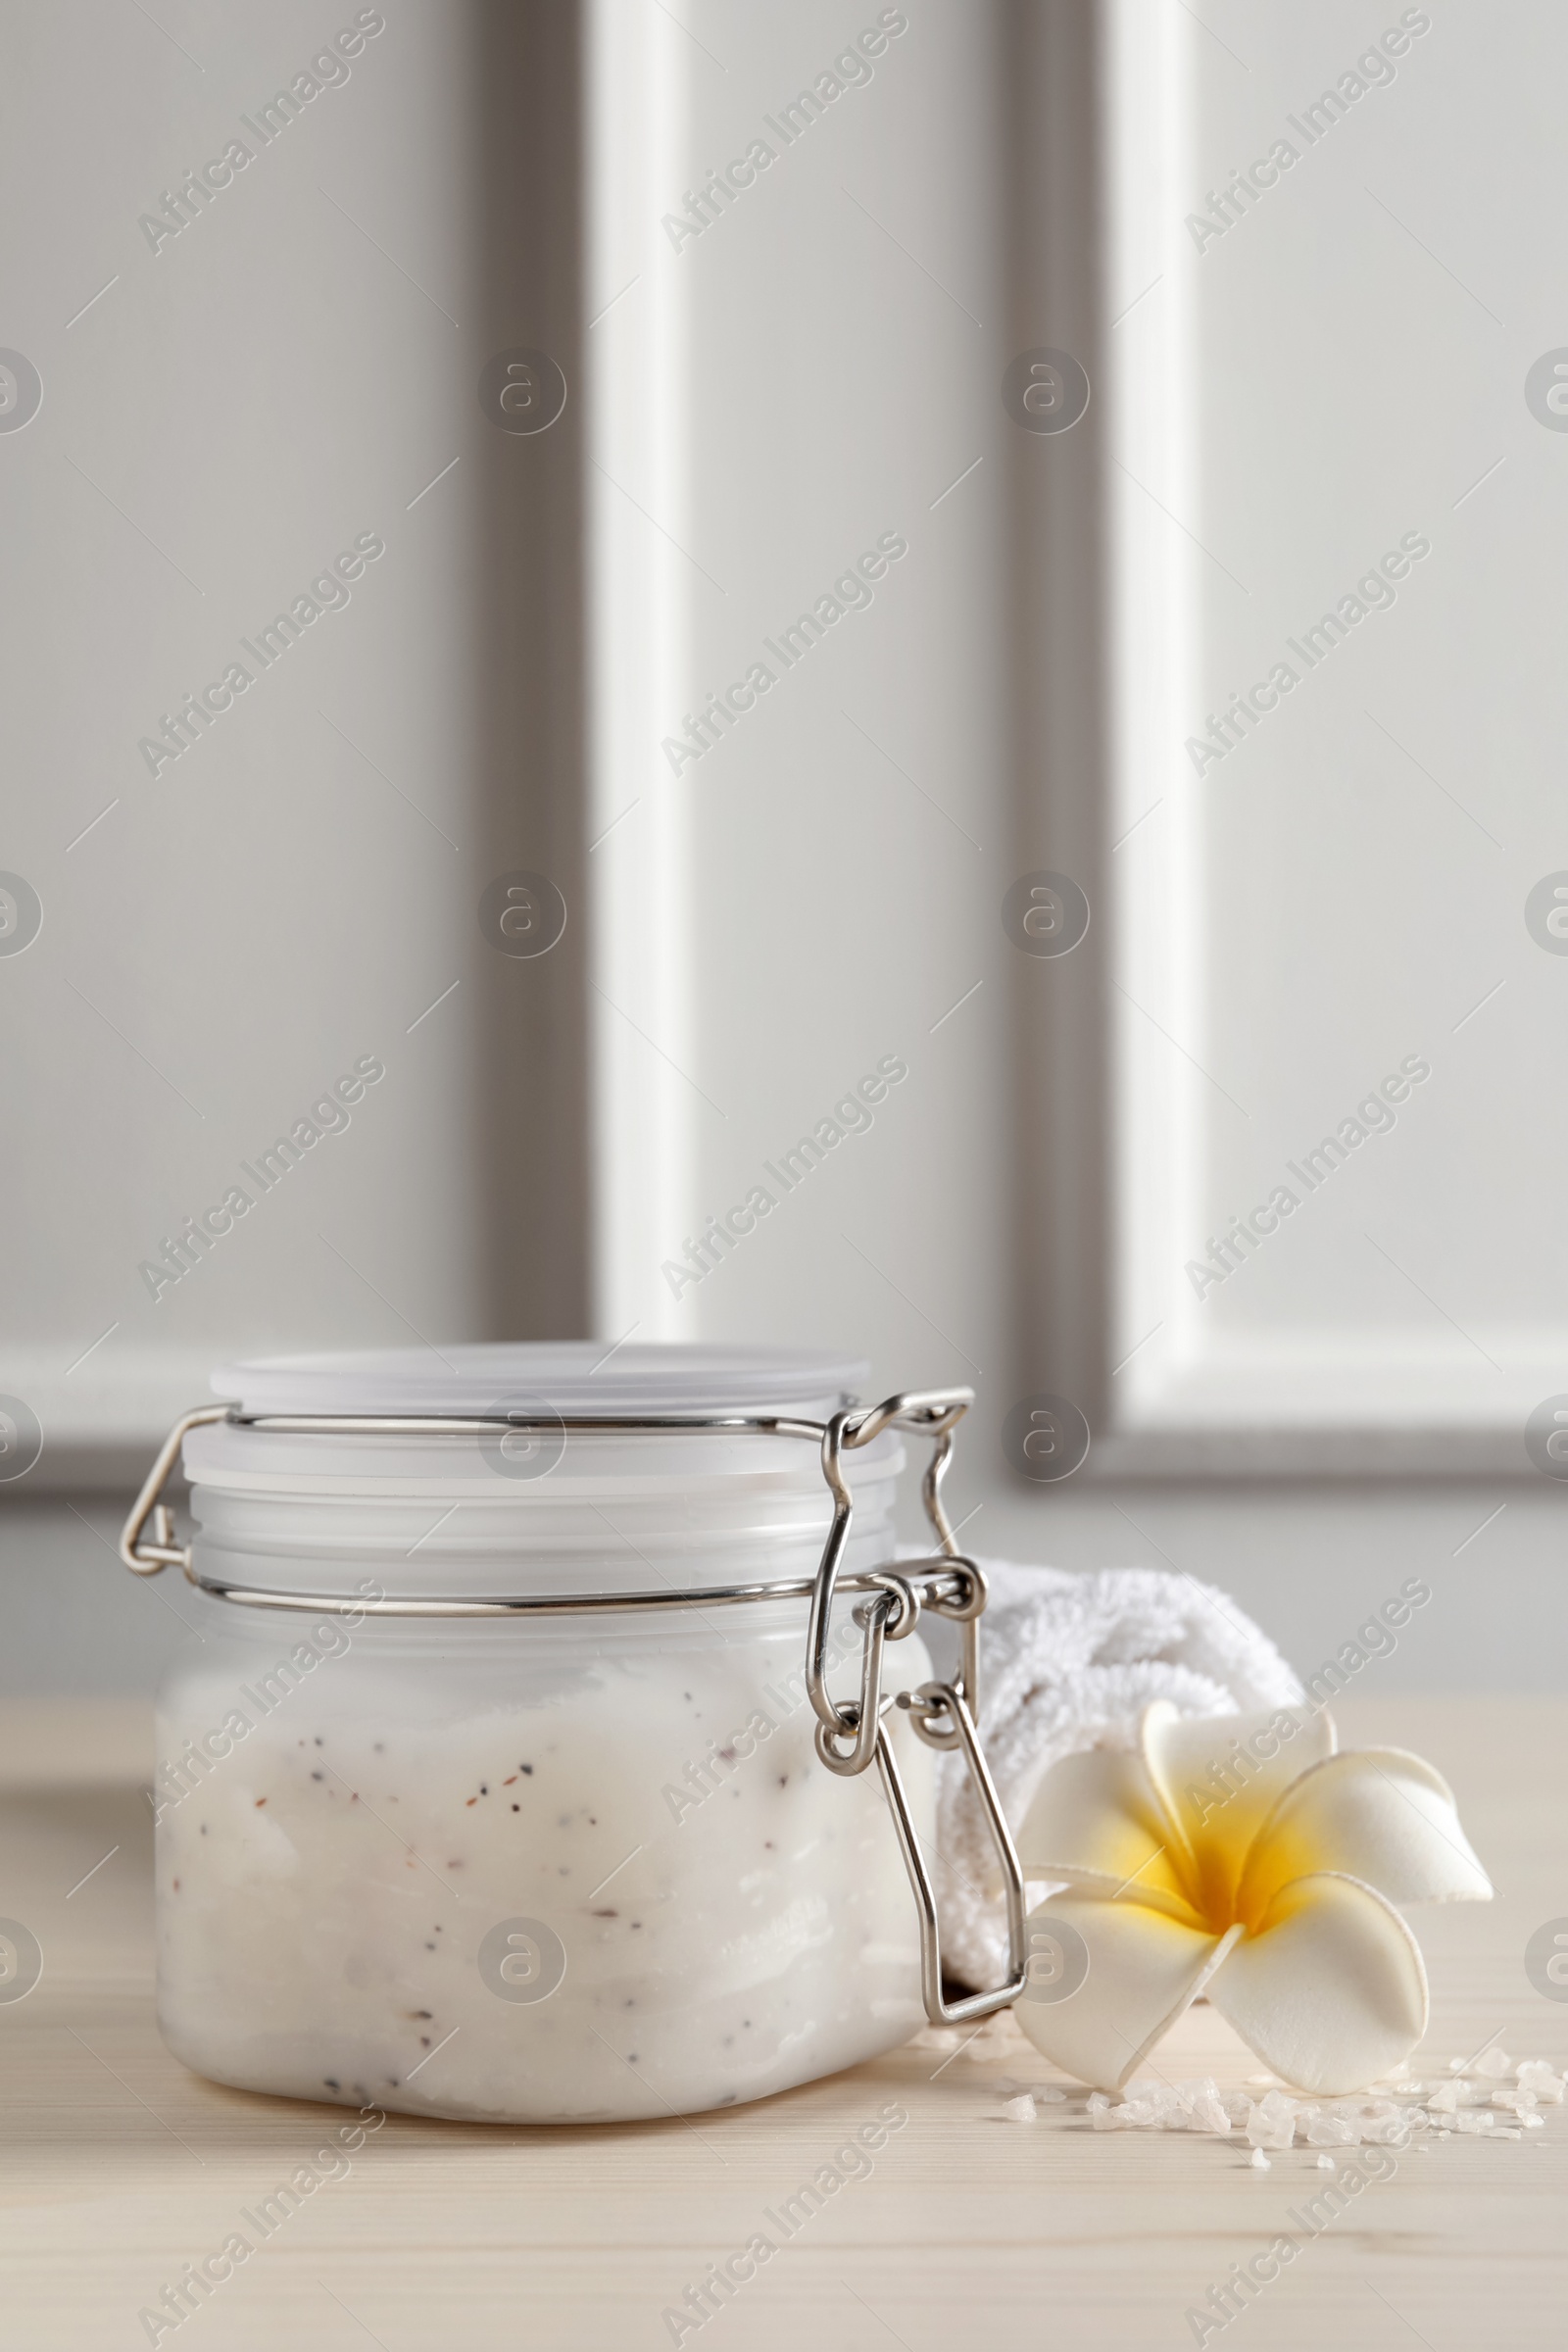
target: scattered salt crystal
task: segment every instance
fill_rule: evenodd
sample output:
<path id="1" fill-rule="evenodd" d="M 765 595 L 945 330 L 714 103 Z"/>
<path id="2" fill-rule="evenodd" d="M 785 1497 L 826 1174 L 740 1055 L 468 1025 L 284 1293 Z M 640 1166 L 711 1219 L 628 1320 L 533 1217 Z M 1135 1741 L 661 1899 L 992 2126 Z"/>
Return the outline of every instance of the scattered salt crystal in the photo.
<path id="1" fill-rule="evenodd" d="M 1119 2127 L 1125 2129 L 1165 2129 L 1167 2120 L 1166 2113 L 1154 2099 L 1126 2100 L 1120 2109 L 1113 2111 Z"/>
<path id="2" fill-rule="evenodd" d="M 1320 2147 L 1357 2143 L 1361 2135 L 1356 2124 L 1347 2117 L 1320 2111 L 1308 2119 L 1305 2129 L 1305 2138 L 1308 2145 Z"/>
<path id="3" fill-rule="evenodd" d="M 950 2050 L 957 2047 L 959 2037 L 956 2030 L 926 2026 L 912 2037 L 912 2046 L 932 2050 Z"/>
<path id="4" fill-rule="evenodd" d="M 1448 2071 L 1452 2074 L 1457 2075 L 1464 2073 L 1468 2062 L 1463 2058 L 1450 2058 L 1447 2062 Z"/>
<path id="5" fill-rule="evenodd" d="M 1271 2092 L 1265 2100 L 1255 2105 L 1246 2120 L 1247 2136 L 1255 2151 L 1266 2147 L 1288 2148 L 1294 2143 L 1297 2102 L 1284 2099 L 1279 2107 L 1271 2107 L 1270 2102 L 1279 2098 L 1279 2094 Z"/>
<path id="6" fill-rule="evenodd" d="M 1360 2135 L 1367 2144 L 1402 2145 L 1421 2117 L 1420 2109 L 1395 2110 L 1392 2114 L 1371 2116 L 1363 2120 Z"/>
<path id="7" fill-rule="evenodd" d="M 1226 2135 L 1231 2128 L 1231 2122 L 1214 2078 L 1180 2082 L 1176 2087 L 1183 2109 L 1183 2120 L 1187 2129 Z"/>
<path id="8" fill-rule="evenodd" d="M 1475 2072 L 1491 2079 L 1499 2079 L 1513 2073 L 1513 2061 L 1496 2046 L 1493 2046 L 1482 2053 L 1476 2063 Z"/>
<path id="9" fill-rule="evenodd" d="M 1011 2122 L 1019 2124 L 1031 2124 L 1037 2120 L 1035 2101 L 1027 2091 L 1004 2100 L 1002 2113 Z"/>
<path id="10" fill-rule="evenodd" d="M 1453 2133 L 1519 2139 L 1527 2129 L 1542 2129 L 1545 2119 L 1535 2111 L 1539 2098 L 1555 2104 L 1564 2094 L 1564 2081 L 1542 2059 L 1522 2062 L 1517 2088 L 1502 2082 L 1495 2071 L 1498 2053 L 1488 2067 L 1427 2082 L 1391 2074 L 1380 2087 L 1323 2102 L 1302 2101 L 1287 2092 L 1273 2075 L 1250 2078 L 1267 2088 L 1257 2100 L 1242 2090 L 1222 2089 L 1212 2076 L 1173 2083 L 1147 2076 L 1128 2085 L 1117 2102 L 1101 2090 L 1090 2094 L 1086 2107 L 1093 2130 L 1185 2131 L 1226 2137 L 1244 2132 L 1253 2170 L 1272 2169 L 1266 2150 L 1290 2149 L 1299 2137 L 1313 2151 L 1357 2145 L 1427 2146 Z M 1069 2096 L 1058 2085 L 1002 2076 L 993 2084 L 1009 2121 L 1038 2120 L 1038 2106 Z M 1334 2157 L 1319 2154 L 1318 2169 L 1336 2170 Z"/>
<path id="11" fill-rule="evenodd" d="M 1320 2154 L 1315 2161 L 1317 2168 L 1330 2171 L 1336 2170 L 1336 2159 L 1326 2154 Z"/>
<path id="12" fill-rule="evenodd" d="M 1246 2120 L 1246 2134 L 1255 2147 L 1289 2147 L 1296 2138 L 1296 2120 L 1302 2104 L 1298 2098 L 1286 2098 L 1284 2091 L 1266 2091 Z"/>

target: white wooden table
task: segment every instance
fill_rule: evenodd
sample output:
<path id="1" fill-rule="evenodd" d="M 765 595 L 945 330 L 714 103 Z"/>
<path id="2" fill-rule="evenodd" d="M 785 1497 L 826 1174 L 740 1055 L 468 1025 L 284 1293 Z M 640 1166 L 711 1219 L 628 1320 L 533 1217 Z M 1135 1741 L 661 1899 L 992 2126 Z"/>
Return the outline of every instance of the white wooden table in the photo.
<path id="1" fill-rule="evenodd" d="M 377 2342 L 388 2352 L 632 2352 L 675 2340 L 663 2314 L 890 2100 L 909 2121 L 713 2318 L 679 2340 L 729 2350 L 971 2352 L 972 2347 L 1175 2347 L 1196 2340 L 1184 2312 L 1288 2224 L 1285 2212 L 1328 2179 L 1299 2148 L 1256 2174 L 1234 2146 L 1187 2135 L 1093 2134 L 1076 2100 L 1024 2127 L 1003 2120 L 993 2082 L 1033 2055 L 976 2063 L 910 2047 L 859 2070 L 749 2108 L 657 2126 L 528 2132 L 389 2118 L 343 2178 L 320 2187 L 166 2343 L 206 2352 L 346 2352 Z M 28 2352 L 111 2352 L 150 2340 L 137 2315 L 345 2120 L 343 2112 L 236 2093 L 191 2077 L 159 2042 L 152 1994 L 149 1811 L 136 1784 L 151 1764 L 150 1726 L 111 1711 L 13 1709 L 0 1736 L 0 1913 L 31 1924 L 47 1953 L 46 1978 L 24 2001 L 0 2006 L 0 2340 Z M 1228 2351 L 1568 2346 L 1568 2107 L 1519 2143 L 1446 2142 L 1408 2152 L 1222 2333 Z M 1568 2009 L 1532 1990 L 1521 1958 L 1532 1930 L 1568 1910 L 1568 1704 L 1535 1699 L 1403 1700 L 1367 1694 L 1343 1711 L 1344 1742 L 1409 1744 L 1449 1773 L 1471 1837 L 1502 1891 L 1495 1904 L 1415 1914 L 1434 1985 L 1433 2071 L 1499 2030 L 1510 2054 L 1568 2059 Z M 1205 2006 L 1164 2046 L 1162 2071 L 1241 2082 L 1256 2064 Z"/>

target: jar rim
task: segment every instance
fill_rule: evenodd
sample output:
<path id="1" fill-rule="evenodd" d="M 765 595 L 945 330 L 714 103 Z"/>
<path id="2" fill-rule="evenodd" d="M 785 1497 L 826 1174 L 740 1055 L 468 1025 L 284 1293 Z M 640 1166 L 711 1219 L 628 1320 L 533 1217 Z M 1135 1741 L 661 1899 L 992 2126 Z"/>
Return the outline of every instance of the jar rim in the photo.
<path id="1" fill-rule="evenodd" d="M 703 1343 L 628 1343 L 617 1346 L 586 1342 L 457 1343 L 449 1347 L 322 1352 L 243 1360 L 215 1369 L 210 1381 L 214 1396 L 234 1403 L 242 1415 L 481 1415 L 531 1400 L 558 1414 L 635 1418 L 660 1414 L 796 1410 L 815 1417 L 856 1400 L 870 1372 L 866 1359 L 825 1350 Z"/>

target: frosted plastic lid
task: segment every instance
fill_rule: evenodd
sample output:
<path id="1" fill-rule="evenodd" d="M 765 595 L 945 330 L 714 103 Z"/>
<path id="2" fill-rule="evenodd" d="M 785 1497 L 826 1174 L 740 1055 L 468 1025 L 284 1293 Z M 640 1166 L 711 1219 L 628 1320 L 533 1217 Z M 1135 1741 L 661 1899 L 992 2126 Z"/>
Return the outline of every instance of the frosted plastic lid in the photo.
<path id="1" fill-rule="evenodd" d="M 790 1408 L 832 1408 L 858 1399 L 870 1371 L 867 1361 L 821 1350 L 690 1344 L 625 1345 L 611 1350 L 596 1342 L 478 1344 L 270 1357 L 220 1367 L 210 1379 L 215 1396 L 237 1402 L 245 1415 L 466 1415 L 492 1412 L 500 1398 L 539 1397 L 564 1415 L 638 1418 L 684 1412 L 765 1412 Z"/>

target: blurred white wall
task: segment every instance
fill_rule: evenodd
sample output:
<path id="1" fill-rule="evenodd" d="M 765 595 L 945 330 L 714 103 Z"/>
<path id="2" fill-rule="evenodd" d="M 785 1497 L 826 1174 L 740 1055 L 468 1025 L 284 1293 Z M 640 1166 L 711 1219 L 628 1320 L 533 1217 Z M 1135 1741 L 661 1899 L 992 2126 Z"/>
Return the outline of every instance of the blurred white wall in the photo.
<path id="1" fill-rule="evenodd" d="M 580 10 L 458 0 L 318 16 L 299 0 L 161 0 L 154 13 L 0 13 L 7 88 L 5 350 L 23 355 L 0 436 L 9 667 L 1 866 L 36 894 L 43 928 L 0 965 L 7 1121 L 2 1391 L 37 1415 L 44 1455 L 0 1504 L 9 1687 L 110 1690 L 146 1682 L 179 1594 L 135 1590 L 104 1548 L 134 1463 L 220 1358 L 280 1347 L 557 1333 L 831 1342 L 865 1351 L 878 1389 L 968 1379 L 979 1394 L 952 1488 L 975 1549 L 1079 1567 L 1142 1560 L 1224 1583 L 1310 1668 L 1411 1576 L 1435 1594 L 1376 1675 L 1415 1687 L 1561 1682 L 1554 1399 L 1568 1385 L 1554 1224 L 1562 946 L 1548 920 L 1568 850 L 1554 769 L 1563 434 L 1551 221 L 1568 24 L 1543 1 L 1423 9 L 929 0 L 899 7 L 586 0 Z M 175 1284 L 140 1272 L 363 1055 L 386 1072 Z M 267 670 L 242 649 L 364 532 L 385 549 Z M 517 872 L 560 892 L 566 930 L 546 956 L 501 954 L 480 907 Z M 256 674 L 156 776 L 138 744 L 237 659 Z M 566 406 L 537 433 L 498 405 L 509 354 L 559 368 Z M 255 153 L 172 236 L 144 223 L 233 137 Z M 1070 1480 L 1038 1474 L 1082 1421 L 1091 1450 Z M 284 130 L 247 129 L 277 90 L 299 92 Z M 750 1198 L 751 1230 L 702 1236 Z"/>

